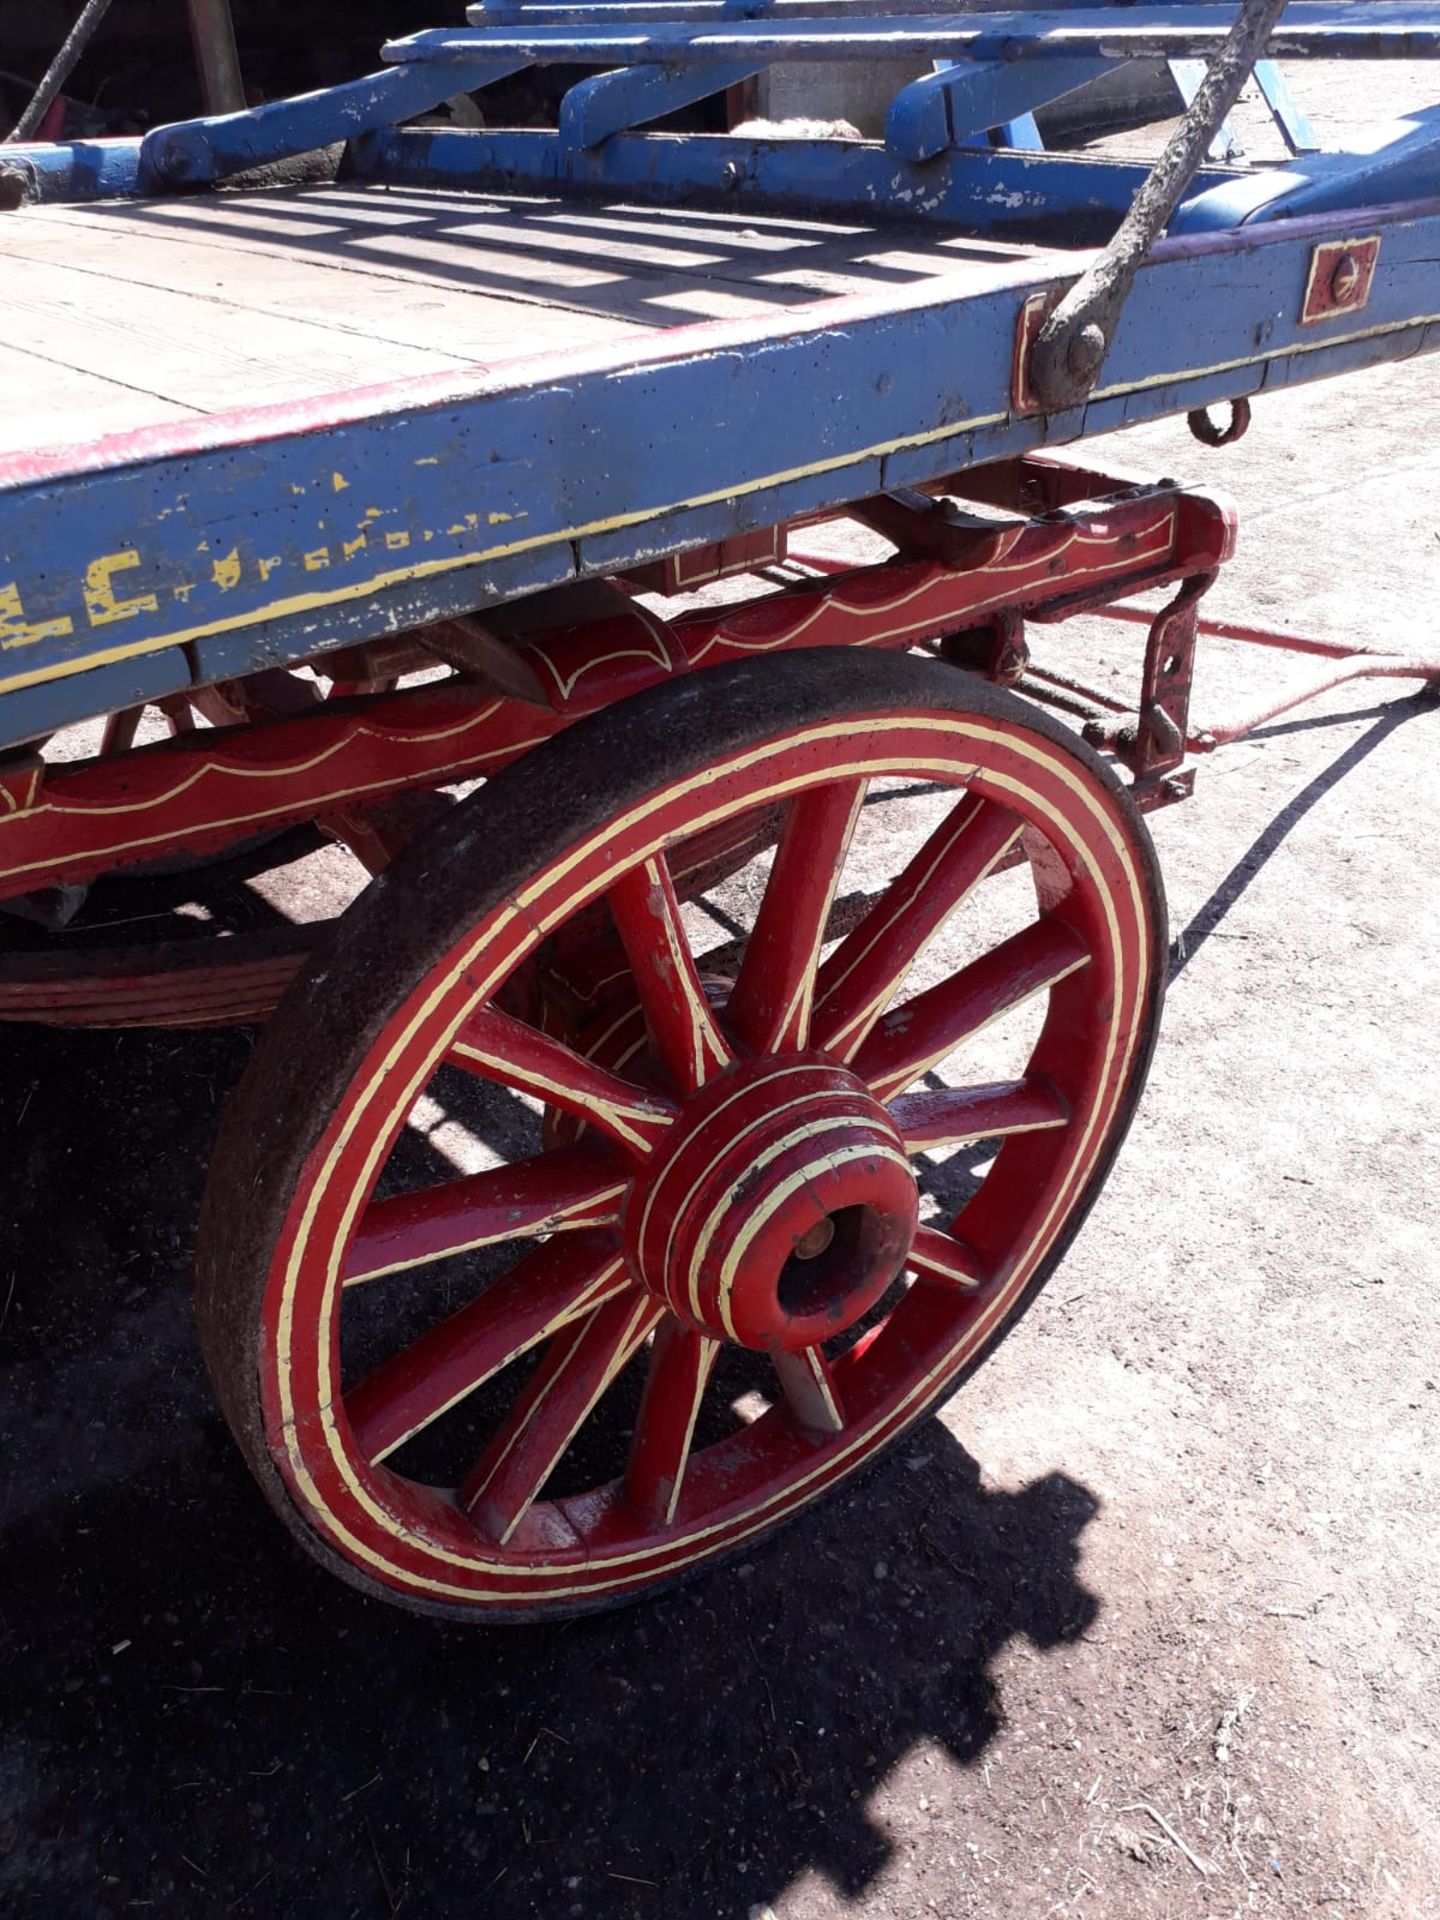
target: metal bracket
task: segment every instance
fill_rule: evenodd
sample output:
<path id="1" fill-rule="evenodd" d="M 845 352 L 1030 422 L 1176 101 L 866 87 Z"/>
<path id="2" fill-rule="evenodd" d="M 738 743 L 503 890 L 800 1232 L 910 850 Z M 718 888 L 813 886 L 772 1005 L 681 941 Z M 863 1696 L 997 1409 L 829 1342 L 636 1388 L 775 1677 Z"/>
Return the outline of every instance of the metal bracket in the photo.
<path id="1" fill-rule="evenodd" d="M 1248 430 L 1251 419 L 1251 407 L 1248 398 L 1241 397 L 1230 400 L 1230 419 L 1223 427 L 1212 420 L 1209 409 L 1202 407 L 1187 412 L 1187 424 L 1193 436 L 1207 446 L 1219 448 L 1239 440 Z"/>
<path id="2" fill-rule="evenodd" d="M 1044 322 L 1029 354 L 1027 386 L 1042 410 L 1053 411 L 1081 404 L 1095 385 L 1137 271 L 1167 223 L 1269 40 L 1286 0 L 1245 0 L 1230 32 L 1167 145 L 1142 186 L 1114 237 Z"/>
<path id="3" fill-rule="evenodd" d="M 1186 577 L 1173 599 L 1153 617 L 1147 641 L 1138 713 L 1119 713 L 1087 721 L 1081 732 L 1090 745 L 1113 751 L 1131 771 L 1137 798 L 1154 790 L 1163 777 L 1174 776 L 1184 760 L 1189 740 L 1189 709 L 1192 686 L 1199 602 L 1218 576 L 1214 569 Z"/>
<path id="4" fill-rule="evenodd" d="M 1044 403 L 1033 389 L 1031 375 L 1033 353 L 1043 327 L 1060 302 L 1061 296 L 1057 289 L 1027 296 L 1018 315 L 1012 352 L 1010 409 L 1013 416 L 1022 417 L 1044 411 Z"/>
<path id="5" fill-rule="evenodd" d="M 1339 315 L 1357 312 L 1367 304 L 1374 278 L 1381 241 L 1378 233 L 1362 238 L 1318 244 L 1313 251 L 1299 318 L 1301 326 L 1312 325 Z"/>

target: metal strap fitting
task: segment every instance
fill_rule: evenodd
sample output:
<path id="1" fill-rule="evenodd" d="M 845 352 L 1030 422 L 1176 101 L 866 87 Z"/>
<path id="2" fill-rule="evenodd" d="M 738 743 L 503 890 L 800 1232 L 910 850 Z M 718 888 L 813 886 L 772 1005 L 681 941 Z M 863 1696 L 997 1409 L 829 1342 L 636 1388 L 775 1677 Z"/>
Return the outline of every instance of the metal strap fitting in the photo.
<path id="1" fill-rule="evenodd" d="M 1206 152 L 1268 42 L 1287 0 L 1245 0 L 1226 40 L 1209 67 L 1202 84 L 1111 240 L 1047 318 L 1029 354 L 1027 388 L 1040 408 L 1048 412 L 1080 404 L 1095 385 L 1137 270 L 1169 221 Z"/>

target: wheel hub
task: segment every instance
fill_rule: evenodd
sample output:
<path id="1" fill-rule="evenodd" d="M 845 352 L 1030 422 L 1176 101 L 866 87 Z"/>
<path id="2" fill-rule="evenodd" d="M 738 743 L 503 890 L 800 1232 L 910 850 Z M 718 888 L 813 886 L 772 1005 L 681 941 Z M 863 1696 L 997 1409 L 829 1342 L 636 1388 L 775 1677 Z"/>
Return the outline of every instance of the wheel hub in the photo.
<path id="1" fill-rule="evenodd" d="M 632 1263 L 643 1284 L 683 1320 L 714 1338 L 758 1349 L 792 1351 L 813 1346 L 852 1325 L 879 1299 L 902 1266 L 917 1224 L 918 1194 L 902 1141 L 887 1113 L 853 1074 L 821 1058 L 799 1056 L 731 1071 L 697 1095 L 628 1203 L 624 1225 Z"/>

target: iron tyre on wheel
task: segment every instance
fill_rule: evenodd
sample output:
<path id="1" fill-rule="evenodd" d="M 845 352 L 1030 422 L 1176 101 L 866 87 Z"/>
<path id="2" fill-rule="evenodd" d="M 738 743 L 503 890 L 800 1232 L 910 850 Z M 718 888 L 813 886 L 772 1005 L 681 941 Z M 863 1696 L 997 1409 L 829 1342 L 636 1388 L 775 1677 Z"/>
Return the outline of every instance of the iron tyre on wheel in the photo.
<path id="1" fill-rule="evenodd" d="M 602 712 L 513 765 L 405 853 L 357 901 L 273 1018 L 223 1124 L 202 1219 L 198 1301 L 203 1350 L 229 1423 L 269 1499 L 310 1550 L 356 1584 L 412 1606 L 491 1618 L 583 1610 L 637 1597 L 755 1539 L 852 1474 L 955 1387 L 1004 1334 L 1053 1269 L 1104 1180 L 1143 1083 L 1160 1007 L 1165 949 L 1162 900 L 1146 830 L 1111 775 L 1069 734 L 1015 699 L 929 662 L 816 651 L 696 675 Z M 768 878 L 758 863 L 722 969 L 695 962 L 693 911 L 678 905 L 669 862 L 687 838 L 784 807 Z M 614 948 L 615 1014 L 586 1039 L 547 1031 L 523 988 L 561 932 L 601 924 Z M 843 876 L 866 798 L 920 808 L 923 831 L 898 874 L 856 907 Z M 982 1076 L 984 1050 L 1008 1022 L 1021 1036 L 1017 1066 L 1000 1080 Z M 982 902 L 1020 881 L 1028 904 L 1011 932 L 986 920 Z M 936 1184 L 937 1155 L 969 1152 L 966 1190 Z M 977 916 L 972 954 L 947 959 L 951 930 Z"/>

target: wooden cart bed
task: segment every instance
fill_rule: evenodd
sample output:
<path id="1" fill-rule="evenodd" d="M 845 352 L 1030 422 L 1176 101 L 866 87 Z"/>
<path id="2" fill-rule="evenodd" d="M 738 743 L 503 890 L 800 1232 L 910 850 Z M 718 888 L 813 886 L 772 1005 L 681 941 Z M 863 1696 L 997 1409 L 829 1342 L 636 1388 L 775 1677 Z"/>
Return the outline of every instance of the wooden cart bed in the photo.
<path id="1" fill-rule="evenodd" d="M 485 368 L 560 348 L 600 345 L 694 321 L 756 317 L 834 295 L 900 289 L 963 268 L 1023 257 L 1027 249 L 912 228 L 539 199 L 355 187 L 216 194 L 177 200 L 24 209 L 0 223 L 0 453 L 92 441 L 107 434 L 433 374 Z"/>

